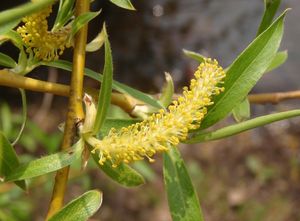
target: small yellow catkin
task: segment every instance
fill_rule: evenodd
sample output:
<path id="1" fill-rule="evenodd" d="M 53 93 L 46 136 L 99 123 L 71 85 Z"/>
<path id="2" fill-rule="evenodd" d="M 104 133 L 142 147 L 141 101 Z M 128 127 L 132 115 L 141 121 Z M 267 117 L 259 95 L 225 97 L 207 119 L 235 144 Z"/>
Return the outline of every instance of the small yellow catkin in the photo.
<path id="1" fill-rule="evenodd" d="M 27 49 L 26 50 L 27 53 L 33 53 L 36 58 L 40 60 L 51 61 L 57 59 L 63 52 L 66 47 L 70 47 L 70 44 L 68 42 L 68 37 L 71 30 L 68 26 L 63 27 L 57 31 L 53 32 L 48 30 L 48 23 L 47 19 L 52 11 L 52 6 L 48 6 L 48 7 L 36 13 L 30 15 L 23 18 L 22 21 L 24 25 L 17 28 L 17 32 L 19 33 Z"/>
<path id="2" fill-rule="evenodd" d="M 189 130 L 197 129 L 200 125 L 201 121 L 207 112 L 207 106 L 213 104 L 211 99 L 213 95 L 217 95 L 225 89 L 217 85 L 223 81 L 221 80 L 225 77 L 225 73 L 216 60 L 206 59 L 200 65 L 194 75 L 196 77 L 191 80 L 190 87 L 185 87 L 181 96 L 169 106 L 167 112 L 163 109 L 149 117 L 143 121 L 121 129 L 118 131 L 112 128 L 107 136 L 100 140 L 95 138 L 87 139 L 87 142 L 94 147 L 93 153 L 99 153 L 99 164 L 103 164 L 107 160 L 111 161 L 114 168 L 122 162 L 127 163 L 144 159 L 146 157 L 151 162 L 153 161 L 152 156 L 158 152 L 168 151 L 171 146 L 177 145 L 180 141 L 184 141 L 187 137 Z"/>

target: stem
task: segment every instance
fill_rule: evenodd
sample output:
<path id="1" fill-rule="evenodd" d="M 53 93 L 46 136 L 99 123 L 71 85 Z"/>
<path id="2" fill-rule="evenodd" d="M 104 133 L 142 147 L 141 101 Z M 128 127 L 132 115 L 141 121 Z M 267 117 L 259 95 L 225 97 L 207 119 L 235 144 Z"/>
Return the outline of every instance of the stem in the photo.
<path id="1" fill-rule="evenodd" d="M 292 99 L 299 99 L 300 97 L 300 90 L 297 90 L 295 91 L 279 92 L 271 93 L 253 94 L 248 96 L 249 100 L 251 103 L 262 104 L 268 103 L 277 104 L 282 101 Z"/>
<path id="2" fill-rule="evenodd" d="M 35 79 L 16 74 L 6 69 L 2 69 L 4 70 L 0 70 L 0 85 L 5 86 L 17 88 L 21 88 L 29 90 L 38 92 L 49 93 L 61 96 L 66 96 L 67 98 L 70 94 L 70 86 L 62 84 L 54 83 L 49 82 Z M 139 104 L 139 105 L 143 105 L 143 103 L 135 99 L 128 95 L 119 93 L 113 92 L 111 96 L 111 103 L 120 107 L 126 112 L 130 114 L 135 106 Z M 91 88 L 85 88 L 84 91 L 93 97 L 93 99 L 97 101 L 99 92 L 95 89 Z"/>
<path id="3" fill-rule="evenodd" d="M 69 104 L 64 133 L 61 149 L 64 150 L 72 146 L 76 133 L 76 126 L 84 119 L 84 114 L 82 105 L 83 85 L 83 81 L 85 62 L 85 50 L 87 38 L 87 24 L 75 35 L 75 43 L 73 57 L 73 65 L 70 90 L 69 93 Z M 68 176 L 69 172 L 69 167 L 65 167 L 57 172 L 51 200 L 49 210 L 47 215 L 47 219 L 60 210 L 63 205 L 64 197 L 67 185 Z M 75 8 L 76 16 L 89 11 L 90 0 L 77 0 Z"/>

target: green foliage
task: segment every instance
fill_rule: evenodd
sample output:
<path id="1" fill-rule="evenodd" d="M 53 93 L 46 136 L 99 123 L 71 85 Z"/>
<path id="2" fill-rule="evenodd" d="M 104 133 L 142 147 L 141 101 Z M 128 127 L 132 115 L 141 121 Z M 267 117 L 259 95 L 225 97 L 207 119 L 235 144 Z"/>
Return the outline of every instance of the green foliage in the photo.
<path id="1" fill-rule="evenodd" d="M 191 221 L 189 220 L 198 221 L 202 221 L 204 220 L 201 209 L 199 203 L 197 195 L 194 189 L 188 173 L 185 166 L 184 162 L 179 153 L 177 149 L 171 148 L 169 152 L 164 154 L 164 171 L 163 169 L 165 188 L 166 188 L 169 206 L 173 221 Z"/>
<path id="2" fill-rule="evenodd" d="M 31 2 L 27 3 L 9 10 L 3 11 L 0 14 L 0 26 L 14 24 L 18 21 L 23 17 L 27 15 L 31 14 L 40 10 L 50 5 L 56 1 L 57 0 L 38 0 L 40 1 Z"/>
<path id="3" fill-rule="evenodd" d="M 158 108 L 162 108 L 162 105 L 155 99 L 151 96 L 126 85 L 121 83 L 114 80 L 112 84 L 112 88 L 117 91 L 121 93 L 127 94 L 154 107 Z M 62 60 L 58 60 L 52 62 L 46 63 L 43 64 L 49 66 L 69 71 L 72 71 L 72 63 L 67 61 Z M 102 82 L 103 78 L 103 75 L 96 72 L 90 69 L 86 68 L 85 69 L 85 75 L 91 78 L 100 82 Z"/>
<path id="4" fill-rule="evenodd" d="M 110 0 L 112 3 L 122 8 L 130 10 L 135 10 L 135 9 L 130 0 Z"/>
<path id="5" fill-rule="evenodd" d="M 70 150 L 64 151 L 54 154 L 48 155 L 44 157 L 22 164 L 16 168 L 12 170 L 9 174 L 6 175 L 5 180 L 6 182 L 27 179 L 43 175 L 47 173 L 53 172 L 58 170 L 71 164 L 74 160 L 80 156 L 83 147 L 83 143 L 80 139 Z"/>
<path id="6" fill-rule="evenodd" d="M 208 112 L 201 124 L 202 129 L 206 128 L 216 123 L 228 115 L 236 105 L 241 102 L 250 91 L 263 74 L 270 64 L 277 51 L 283 35 L 283 23 L 286 12 L 284 12 L 269 28 L 255 39 L 238 57 L 227 70 L 224 86 L 225 91 L 219 95 L 215 97 L 213 105 L 208 110 Z"/>
<path id="7" fill-rule="evenodd" d="M 96 134 L 99 132 L 105 120 L 108 111 L 111 98 L 112 87 L 113 75 L 112 53 L 111 50 L 110 45 L 106 31 L 105 25 L 104 24 L 103 28 L 105 35 L 105 43 L 104 41 L 105 49 L 105 62 L 103 70 L 103 78 L 102 82 L 98 99 L 97 113 L 95 122 L 93 130 L 93 133 Z"/>
<path id="8" fill-rule="evenodd" d="M 72 28 L 70 37 L 72 38 L 80 29 L 90 21 L 100 14 L 100 11 L 96 12 L 89 12 L 82 14 L 75 18 L 72 24 Z"/>
<path id="9" fill-rule="evenodd" d="M 232 115 L 233 113 L 234 118 L 237 122 L 241 122 L 246 120 L 250 118 L 250 104 L 248 99 L 246 98 L 238 105 L 232 110 Z"/>
<path id="10" fill-rule="evenodd" d="M 59 4 L 59 8 L 57 14 L 56 19 L 54 23 L 53 30 L 59 29 L 59 28 L 63 27 L 72 16 L 73 14 L 73 8 L 75 0 L 61 0 Z"/>
<path id="11" fill-rule="evenodd" d="M 13 147 L 2 132 L 0 132 L 0 179 L 3 180 L 13 172 L 19 165 L 19 160 L 17 155 Z M 20 180 L 15 182 L 16 185 L 25 190 L 26 190 L 26 184 L 24 180 L 20 179 Z"/>
<path id="12" fill-rule="evenodd" d="M 224 84 L 225 91 L 214 98 L 213 103 L 203 121 L 200 129 L 191 132 L 189 138 L 185 143 L 197 143 L 224 138 L 261 126 L 289 118 L 300 116 L 300 109 L 267 115 L 248 120 L 250 116 L 250 106 L 247 96 L 263 74 L 272 70 L 283 64 L 287 58 L 287 51 L 277 52 L 282 38 L 286 11 L 282 14 L 272 23 L 281 2 L 280 0 L 264 0 L 265 11 L 257 33 L 257 36 L 226 70 L 226 76 Z M 79 168 L 79 157 L 87 161 L 91 155 L 98 168 L 106 174 L 112 180 L 125 187 L 136 187 L 145 183 L 145 177 L 152 182 L 156 177 L 154 171 L 144 162 L 133 163 L 133 168 L 123 163 L 114 168 L 113 163 L 108 160 L 101 166 L 99 156 L 93 152 L 94 148 L 86 144 L 79 123 L 77 136 L 72 138 L 76 142 L 72 148 L 36 159 L 25 154 L 21 156 L 25 163 L 20 164 L 19 159 L 13 146 L 18 142 L 29 152 L 35 152 L 36 143 L 42 144 L 48 154 L 56 151 L 62 135 L 49 135 L 40 130 L 33 122 L 27 120 L 27 106 L 25 92 L 21 89 L 23 108 L 23 116 L 13 114 L 6 103 L 1 104 L 0 109 L 1 120 L 0 125 L 0 155 L 0 178 L 6 182 L 14 181 L 21 189 L 26 189 L 25 179 L 41 176 L 58 170 L 74 163 Z M 86 51 L 96 51 L 104 45 L 104 62 L 103 75 L 85 67 L 85 76 L 101 82 L 98 99 L 96 119 L 93 125 L 92 135 L 96 135 L 100 139 L 107 135 L 113 127 L 117 130 L 140 122 L 150 114 L 166 108 L 172 101 L 174 93 L 174 84 L 170 75 L 166 73 L 166 82 L 163 88 L 161 96 L 157 99 L 150 95 L 113 80 L 113 57 L 105 26 L 95 39 L 86 46 Z M 0 52 L 0 65 L 9 68 L 12 72 L 25 75 L 38 66 L 44 65 L 65 70 L 72 71 L 72 63 L 64 60 L 48 61 L 39 61 L 24 48 L 26 46 L 17 32 L 13 30 L 20 22 L 22 18 L 53 4 L 56 0 L 41 0 L 28 3 L 0 13 L 0 45 L 9 41 L 19 49 L 19 58 L 17 62 L 7 55 Z M 174 221 L 204 220 L 196 192 L 193 186 L 184 162 L 177 149 L 171 147 L 169 152 L 163 155 L 163 166 L 164 182 L 169 204 L 171 216 Z M 98 210 L 102 202 L 102 192 L 93 189 L 73 200 L 53 216 L 49 221 L 69 220 L 87 220 Z M 86 25 L 101 12 L 88 12 L 73 18 L 75 0 L 60 0 L 57 15 L 51 31 L 57 31 L 64 26 L 70 25 L 72 31 L 68 36 L 69 43 L 73 42 L 75 34 L 85 25 Z M 125 113 L 110 105 L 112 89 L 127 95 L 143 102 L 146 111 L 139 115 L 142 118 L 132 118 L 131 113 Z M 262 163 L 257 158 L 249 156 L 246 161 L 247 167 L 263 183 L 274 176 L 273 170 L 264 168 Z M 213 131 L 202 130 L 215 124 L 230 114 L 231 112 L 238 123 Z M 110 2 L 124 9 L 135 10 L 130 0 L 110 0 Z M 205 61 L 205 57 L 198 53 L 183 49 L 184 54 L 200 63 Z M 6 211 L 0 211 L 0 220 L 21 220 L 20 215 L 16 218 Z M 195 167 L 194 173 L 199 175 L 199 167 Z M 151 150 L 148 157 L 152 157 Z M 31 209 L 24 204 L 27 210 Z M 147 137 L 148 131 L 144 131 Z M 12 144 L 10 140 L 15 140 Z"/>
<path id="13" fill-rule="evenodd" d="M 244 131 L 248 130 L 268 124 L 278 121 L 294 117 L 300 116 L 300 110 L 293 110 L 289 111 L 278 113 L 263 116 L 259 117 L 246 121 L 240 123 L 225 127 L 221 129 L 211 132 L 202 131 L 191 135 L 191 138 L 184 142 L 189 143 L 198 143 L 200 142 L 214 140 L 223 138 L 235 135 Z"/>
<path id="14" fill-rule="evenodd" d="M 49 221 L 83 221 L 88 220 L 89 216 L 90 217 L 98 210 L 102 203 L 102 193 L 96 190 L 92 190 L 85 193 L 79 197 L 70 202 L 57 213 L 53 215 L 54 216 L 49 219 Z"/>

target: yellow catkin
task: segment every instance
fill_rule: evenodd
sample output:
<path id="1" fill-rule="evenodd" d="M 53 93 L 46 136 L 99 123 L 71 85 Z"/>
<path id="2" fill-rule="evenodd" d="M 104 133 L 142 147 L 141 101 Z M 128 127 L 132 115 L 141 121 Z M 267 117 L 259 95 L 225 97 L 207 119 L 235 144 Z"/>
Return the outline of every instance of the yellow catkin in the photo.
<path id="1" fill-rule="evenodd" d="M 66 26 L 57 31 L 53 32 L 48 30 L 48 23 L 47 19 L 52 11 L 52 6 L 48 6 L 48 7 L 36 13 L 30 15 L 23 18 L 22 21 L 24 25 L 17 28 L 17 31 L 20 35 L 27 49 L 26 50 L 27 53 L 33 53 L 36 58 L 40 60 L 51 61 L 57 59 L 63 52 L 66 47 L 70 47 L 67 41 L 70 31 L 70 27 Z"/>
<path id="2" fill-rule="evenodd" d="M 114 167 L 120 164 L 121 162 L 128 163 L 146 158 L 151 162 L 153 161 L 152 156 L 158 152 L 168 151 L 171 146 L 177 145 L 180 141 L 184 141 L 187 137 L 189 130 L 197 129 L 200 125 L 201 121 L 207 112 L 206 107 L 212 104 L 212 96 L 218 94 L 225 89 L 219 86 L 225 76 L 225 72 L 218 64 L 216 60 L 206 59 L 198 68 L 194 75 L 196 77 L 191 80 L 190 87 L 185 87 L 181 96 L 169 106 L 167 111 L 161 110 L 145 120 L 141 122 L 119 130 L 111 129 L 108 135 L 101 140 L 93 138 L 90 143 L 94 148 L 93 152 L 99 153 L 99 163 L 102 164 L 107 160 L 111 161 Z"/>

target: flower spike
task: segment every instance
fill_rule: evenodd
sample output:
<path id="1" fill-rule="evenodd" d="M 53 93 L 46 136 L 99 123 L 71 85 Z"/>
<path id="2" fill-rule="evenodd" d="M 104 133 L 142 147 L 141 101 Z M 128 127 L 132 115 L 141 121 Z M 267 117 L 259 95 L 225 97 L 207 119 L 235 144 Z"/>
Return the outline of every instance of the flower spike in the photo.
<path id="1" fill-rule="evenodd" d="M 191 80 L 190 87 L 185 87 L 181 96 L 169 106 L 167 112 L 163 109 L 147 118 L 143 121 L 123 128 L 118 131 L 112 128 L 107 136 L 100 140 L 93 137 L 88 138 L 87 142 L 94 147 L 93 152 L 99 154 L 99 162 L 101 165 L 107 160 L 111 161 L 114 167 L 123 162 L 128 163 L 148 158 L 150 162 L 154 161 L 151 157 L 158 152 L 168 151 L 171 146 L 175 146 L 186 139 L 189 131 L 199 128 L 201 122 L 207 112 L 206 107 L 213 104 L 212 97 L 222 92 L 224 88 L 219 86 L 225 76 L 225 72 L 218 64 L 217 60 L 207 59 L 200 65 L 194 75 L 196 77 Z"/>
<path id="2" fill-rule="evenodd" d="M 63 52 L 65 48 L 72 46 L 68 42 L 68 37 L 72 28 L 68 26 L 63 27 L 57 31 L 48 31 L 48 23 L 47 19 L 52 11 L 52 6 L 48 6 L 48 7 L 36 13 L 30 15 L 23 18 L 22 21 L 24 25 L 17 28 L 17 31 L 20 35 L 27 49 L 26 50 L 27 53 L 33 53 L 36 58 L 40 60 L 51 61 L 57 59 Z"/>

